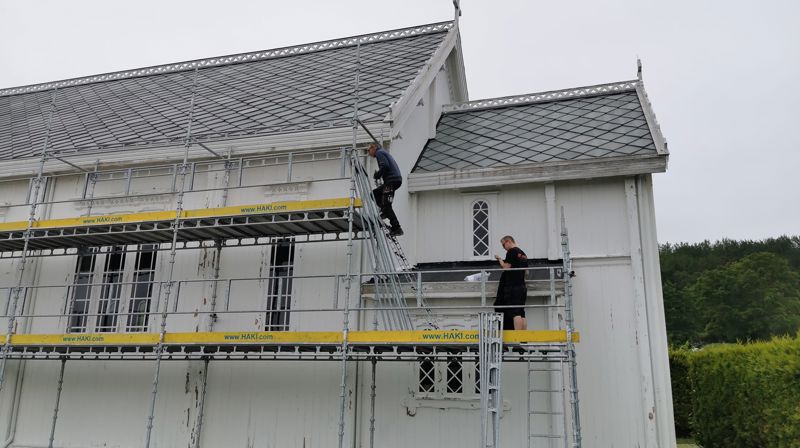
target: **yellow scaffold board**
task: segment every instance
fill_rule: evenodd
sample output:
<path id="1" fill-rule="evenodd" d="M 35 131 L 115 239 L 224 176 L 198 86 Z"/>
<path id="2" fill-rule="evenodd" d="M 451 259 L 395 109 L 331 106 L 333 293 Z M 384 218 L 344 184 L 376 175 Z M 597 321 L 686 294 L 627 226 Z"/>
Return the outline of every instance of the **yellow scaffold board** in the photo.
<path id="1" fill-rule="evenodd" d="M 16 346 L 39 345 L 106 345 L 110 346 L 117 345 L 154 345 L 158 343 L 159 335 L 152 333 L 125 333 L 121 334 L 109 333 L 94 333 L 88 334 L 75 333 L 71 334 L 41 334 L 19 335 L 12 335 L 11 340 L 11 344 Z"/>
<path id="2" fill-rule="evenodd" d="M 229 344 L 336 344 L 342 342 L 342 332 L 298 332 L 281 331 L 277 332 L 222 332 L 166 333 L 164 343 L 177 345 L 184 344 L 204 345 Z M 348 339 L 349 343 L 365 345 L 378 344 L 444 345 L 451 344 L 477 344 L 479 339 L 478 330 L 433 330 L 429 331 L 349 331 Z M 114 334 L 99 333 L 83 334 L 68 334 L 11 335 L 11 344 L 15 346 L 60 345 L 101 345 L 105 346 L 122 345 L 156 345 L 159 340 L 159 335 L 154 333 Z M 503 342 L 509 344 L 530 343 L 557 343 L 566 341 L 566 332 L 562 330 L 519 330 L 503 332 Z M 579 342 L 580 338 L 577 332 L 573 334 L 573 342 Z M 0 335 L 4 341 L 6 335 Z"/>
<path id="3" fill-rule="evenodd" d="M 183 216 L 189 218 L 204 217 L 233 216 L 302 211 L 332 209 L 340 209 L 349 207 L 350 202 L 350 198 L 337 198 L 333 199 L 294 201 L 232 206 L 228 207 L 191 210 L 185 211 Z M 361 207 L 361 199 L 355 199 L 354 206 Z"/>
<path id="4" fill-rule="evenodd" d="M 180 218 L 203 218 L 250 215 L 332 209 L 342 209 L 350 206 L 350 198 L 334 198 L 330 199 L 299 201 L 290 201 L 242 205 L 218 208 L 186 210 L 181 213 Z M 125 214 L 117 214 L 43 220 L 34 222 L 32 227 L 38 229 L 46 229 L 70 227 L 82 227 L 99 225 L 122 224 L 141 222 L 168 221 L 176 218 L 176 211 L 160 211 Z M 27 229 L 28 221 L 17 221 L 13 222 L 0 223 L 0 231 L 18 231 Z M 354 207 L 362 207 L 361 199 L 355 199 Z"/>

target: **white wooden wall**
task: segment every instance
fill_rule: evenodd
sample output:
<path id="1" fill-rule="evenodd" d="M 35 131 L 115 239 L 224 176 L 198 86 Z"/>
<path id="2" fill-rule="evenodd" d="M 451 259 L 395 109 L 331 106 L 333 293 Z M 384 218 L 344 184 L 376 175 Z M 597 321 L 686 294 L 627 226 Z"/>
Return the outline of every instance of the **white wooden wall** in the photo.
<path id="1" fill-rule="evenodd" d="M 585 447 L 675 446 L 653 213 L 652 186 L 648 175 L 635 179 L 608 179 L 407 194 L 406 184 L 396 195 L 395 209 L 407 234 L 400 240 L 413 262 L 472 260 L 469 243 L 471 228 L 470 203 L 482 197 L 491 203 L 490 254 L 501 253 L 499 237 L 511 233 L 531 258 L 560 259 L 560 208 L 564 206 L 574 260 L 576 326 L 583 338 L 578 347 L 579 383 Z M 201 446 L 336 447 L 339 398 L 340 364 L 327 362 L 236 362 L 211 362 Z M 56 436 L 57 446 L 142 446 L 153 373 L 153 362 L 68 362 Z M 475 446 L 479 430 L 477 409 L 462 409 L 469 400 L 461 400 L 457 406 L 423 406 L 409 416 L 408 400 L 413 398 L 418 376 L 413 363 L 380 363 L 378 369 L 376 438 L 380 447 Z M 42 361 L 26 363 L 22 382 L 17 382 L 19 362 L 8 363 L 6 386 L 0 394 L 0 438 L 9 432 L 15 384 L 21 387 L 15 446 L 46 446 L 57 384 L 58 362 Z M 202 362 L 166 362 L 162 367 L 152 446 L 187 446 L 194 440 Z M 431 137 L 443 103 L 451 101 L 446 73 L 441 71 L 418 106 L 388 147 L 404 172 L 409 173 L 427 139 Z M 346 196 L 347 183 L 313 182 L 339 168 L 328 162 L 297 168 L 292 177 L 297 187 L 288 190 L 265 187 L 230 191 L 228 205 L 291 199 L 312 199 Z M 369 446 L 369 365 L 351 366 L 348 372 L 346 445 Z M 509 406 L 502 419 L 504 446 L 525 446 L 526 392 L 525 365 L 507 365 L 503 374 L 503 394 Z M 295 275 L 344 273 L 344 243 L 296 244 Z M 223 249 L 220 278 L 268 275 L 270 247 Z M 26 269 L 27 281 L 64 285 L 75 269 L 75 256 L 37 260 L 33 269 Z M 178 252 L 174 279 L 212 278 L 214 249 Z M 324 281 L 296 281 L 292 309 L 329 307 L 332 300 L 331 286 Z M 171 194 L 144 201 L 97 201 L 93 213 L 165 210 L 175 208 Z M 341 315 L 310 313 L 292 315 L 292 330 L 340 330 Z M 231 296 L 231 309 L 260 308 L 265 285 L 253 282 L 237 286 Z M 59 314 L 63 310 L 64 290 L 41 291 L 25 304 L 28 312 Z M 210 283 L 193 286 L 190 294 L 181 294 L 180 311 L 209 310 Z M 257 315 L 220 316 L 214 330 L 259 329 L 263 324 Z M 61 178 L 51 190 L 56 200 L 77 198 L 81 193 L 82 177 Z M 10 203 L 22 203 L 28 182 L 0 183 L 0 196 Z M 48 207 L 40 217 L 70 217 L 86 212 L 78 201 Z M 222 205 L 220 193 L 186 195 L 185 209 Z M 65 319 L 35 319 L 27 330 L 39 333 L 63 333 Z M 202 331 L 207 321 L 189 316 L 171 319 L 169 331 Z M 247 170 L 245 179 L 279 182 L 285 173 L 269 168 Z M 0 262 L 1 286 L 14 285 L 15 263 L 6 259 Z M 3 208 L 0 203 L 0 220 L 26 220 L 27 207 Z M 221 186 L 219 175 L 198 175 L 197 186 Z M 363 251 L 355 252 L 356 270 L 367 269 Z M 529 326 L 547 325 L 543 315 L 533 314 Z M 141 182 L 134 189 L 145 192 L 153 185 Z M 158 254 L 163 273 L 168 252 Z M 97 188 L 112 194 L 116 185 Z M 360 325 L 369 329 L 368 316 Z M 225 292 L 221 287 L 218 308 Z"/>
<path id="2" fill-rule="evenodd" d="M 578 346 L 578 373 L 585 446 L 670 446 L 674 438 L 668 368 L 663 310 L 654 227 L 651 184 L 647 175 L 637 179 L 615 178 L 557 183 L 548 185 L 500 186 L 490 189 L 456 191 L 452 190 L 417 193 L 417 226 L 428 230 L 417 236 L 418 259 L 425 262 L 462 260 L 470 256 L 471 224 L 471 202 L 477 198 L 490 202 L 491 255 L 503 253 L 498 240 L 505 234 L 511 234 L 531 258 L 560 258 L 560 209 L 564 208 L 575 272 L 574 295 L 576 328 L 581 334 L 581 342 Z M 503 392 L 508 397 L 520 397 L 520 391 Z M 548 190 L 555 191 L 550 200 L 554 206 L 548 207 Z M 636 191 L 626 191 L 633 184 Z M 645 291 L 645 283 L 653 289 Z"/>

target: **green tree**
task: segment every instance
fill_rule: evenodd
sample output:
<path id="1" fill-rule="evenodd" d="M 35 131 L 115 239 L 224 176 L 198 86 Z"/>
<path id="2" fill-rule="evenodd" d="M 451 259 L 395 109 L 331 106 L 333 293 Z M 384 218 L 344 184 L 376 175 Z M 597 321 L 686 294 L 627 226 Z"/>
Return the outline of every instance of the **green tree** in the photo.
<path id="1" fill-rule="evenodd" d="M 789 262 L 784 258 L 774 254 L 762 252 L 753 254 L 719 268 L 709 270 L 700 275 L 694 283 L 685 290 L 687 299 L 696 306 L 700 331 L 697 335 L 700 343 L 731 342 L 742 340 L 764 340 L 776 335 L 794 335 L 800 326 L 800 276 L 790 268 Z"/>
<path id="2" fill-rule="evenodd" d="M 687 343 L 697 342 L 697 335 L 699 331 L 699 322 L 697 312 L 697 304 L 695 298 L 685 293 L 683 288 L 679 288 L 673 281 L 668 280 L 663 282 L 662 286 L 665 310 L 666 325 L 668 330 L 667 334 L 670 344 L 676 346 Z"/>

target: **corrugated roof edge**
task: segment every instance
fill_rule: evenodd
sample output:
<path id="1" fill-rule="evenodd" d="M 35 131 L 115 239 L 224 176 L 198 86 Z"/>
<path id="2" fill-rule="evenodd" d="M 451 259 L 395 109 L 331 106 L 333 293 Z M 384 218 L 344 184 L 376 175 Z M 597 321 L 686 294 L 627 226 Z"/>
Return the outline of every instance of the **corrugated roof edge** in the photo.
<path id="1" fill-rule="evenodd" d="M 201 59 L 108 73 L 16 87 L 0 89 L 0 97 L 16 95 L 58 88 L 102 82 L 137 77 L 141 77 L 165 73 L 193 70 L 199 68 L 228 65 L 316 52 L 368 43 L 400 39 L 414 36 L 444 32 L 448 31 L 454 26 L 452 21 L 446 21 L 429 24 L 336 39 L 267 50 Z"/>
<path id="2" fill-rule="evenodd" d="M 460 103 L 456 103 L 443 106 L 443 113 L 456 113 L 480 110 L 549 102 L 584 97 L 605 95 L 635 91 L 638 79 L 618 82 L 557 90 L 521 95 L 484 99 Z"/>

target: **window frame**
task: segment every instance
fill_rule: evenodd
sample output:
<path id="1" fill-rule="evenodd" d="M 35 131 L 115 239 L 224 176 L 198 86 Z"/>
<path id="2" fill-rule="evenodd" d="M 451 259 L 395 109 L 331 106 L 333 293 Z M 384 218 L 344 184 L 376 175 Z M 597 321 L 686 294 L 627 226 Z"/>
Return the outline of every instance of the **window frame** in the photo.
<path id="1" fill-rule="evenodd" d="M 136 245 L 124 245 L 91 247 L 82 249 L 76 259 L 74 270 L 67 277 L 64 311 L 66 333 L 132 333 L 149 331 L 152 320 L 149 315 L 145 316 L 142 323 L 133 325 L 133 320 L 138 317 L 131 313 L 137 302 L 147 303 L 146 309 L 152 314 L 152 302 L 160 295 L 159 278 L 161 258 L 158 254 L 160 248 L 158 243 L 145 243 Z M 139 261 L 145 252 L 153 254 L 148 269 L 140 270 Z M 137 275 L 144 271 L 148 274 L 148 279 L 143 286 L 133 284 Z M 143 289 L 146 293 L 140 297 L 134 296 Z M 149 251 L 144 248 L 150 246 Z"/>
<path id="2" fill-rule="evenodd" d="M 293 277 L 296 266 L 296 243 L 292 237 L 286 238 L 273 238 L 269 259 L 269 277 L 264 295 L 264 316 L 263 327 L 258 331 L 290 331 L 292 322 L 291 315 L 294 285 Z M 277 264 L 278 250 L 281 245 L 288 247 L 287 264 Z M 286 270 L 285 275 L 279 275 L 279 270 Z"/>
<path id="3" fill-rule="evenodd" d="M 414 379 L 413 398 L 417 400 L 433 399 L 438 400 L 474 400 L 480 398 L 479 379 L 477 373 L 478 361 L 466 361 L 454 356 L 442 361 L 433 361 L 429 359 L 425 359 L 413 363 L 414 369 Z M 452 378 L 450 374 L 454 371 L 453 366 L 457 366 L 458 380 L 458 390 L 453 390 Z M 433 377 L 425 373 L 423 366 L 427 368 L 432 365 Z M 428 378 L 432 378 L 432 386 L 423 388 L 423 381 L 428 382 Z"/>
<path id="4" fill-rule="evenodd" d="M 118 332 L 120 312 L 124 308 L 125 294 L 125 280 L 127 276 L 126 268 L 127 252 L 127 246 L 114 246 L 104 255 L 103 268 L 99 275 L 103 284 L 98 286 L 100 291 L 95 309 L 97 314 L 94 318 L 95 322 L 93 330 L 97 333 L 102 332 Z M 116 269 L 110 269 L 117 258 Z"/>
<path id="5" fill-rule="evenodd" d="M 483 192 L 481 193 L 466 193 L 462 194 L 463 206 L 463 221 L 464 235 L 463 258 L 466 260 L 491 260 L 493 257 L 492 243 L 498 238 L 495 231 L 495 225 L 497 214 L 498 192 Z M 475 255 L 474 250 L 474 226 L 473 228 L 474 216 L 473 207 L 480 202 L 484 202 L 488 208 L 487 215 L 487 253 L 484 255 Z"/>
<path id="6" fill-rule="evenodd" d="M 125 333 L 139 333 L 149 331 L 151 322 L 153 298 L 158 304 L 161 293 L 160 285 L 158 278 L 160 263 L 162 258 L 159 254 L 160 245 L 156 243 L 142 243 L 137 246 L 136 257 L 130 257 L 134 260 L 131 269 L 129 291 L 127 295 L 127 301 L 125 325 Z M 143 253 L 150 253 L 154 255 L 149 265 L 144 270 L 141 265 Z M 144 312 L 134 311 L 140 303 L 147 303 Z M 144 315 L 144 323 L 134 325 L 134 319 Z M 149 279 L 144 281 L 137 280 L 137 275 L 149 274 Z M 145 289 L 146 294 L 139 296 L 141 289 Z M 143 249 L 144 246 L 151 246 L 150 250 Z"/>

